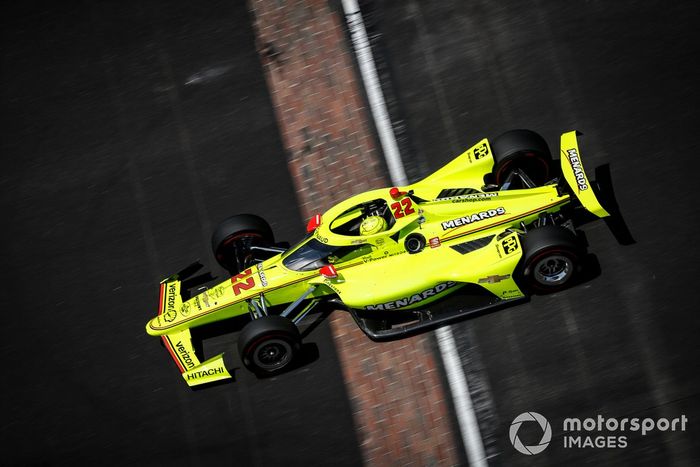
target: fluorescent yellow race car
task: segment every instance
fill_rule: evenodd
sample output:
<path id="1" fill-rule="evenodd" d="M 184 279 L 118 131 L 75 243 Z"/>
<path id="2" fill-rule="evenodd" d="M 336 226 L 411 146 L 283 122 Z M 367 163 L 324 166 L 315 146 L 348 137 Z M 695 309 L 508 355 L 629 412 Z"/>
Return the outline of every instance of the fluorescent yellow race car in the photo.
<path id="1" fill-rule="evenodd" d="M 246 368 L 260 375 L 275 374 L 289 368 L 302 343 L 298 323 L 316 306 L 324 302 L 350 311 L 361 329 L 373 340 L 390 339 L 421 331 L 478 312 L 522 300 L 530 294 L 556 291 L 575 282 L 586 250 L 572 224 L 573 211 L 584 209 L 598 217 L 607 216 L 583 167 L 575 131 L 561 135 L 560 167 L 553 163 L 546 141 L 530 130 L 513 130 L 490 142 L 485 138 L 436 172 L 413 185 L 369 191 L 353 197 L 310 219 L 307 237 L 291 248 L 275 244 L 270 226 L 261 218 L 247 213 L 224 220 L 213 233 L 212 248 L 218 263 L 231 273 L 231 278 L 192 296 L 184 285 L 200 264 L 161 281 L 159 313 L 146 324 L 148 334 L 160 337 L 190 387 L 231 377 L 221 354 L 205 360 L 195 353 L 190 329 L 239 316 L 251 317 L 238 336 L 238 352 Z"/>

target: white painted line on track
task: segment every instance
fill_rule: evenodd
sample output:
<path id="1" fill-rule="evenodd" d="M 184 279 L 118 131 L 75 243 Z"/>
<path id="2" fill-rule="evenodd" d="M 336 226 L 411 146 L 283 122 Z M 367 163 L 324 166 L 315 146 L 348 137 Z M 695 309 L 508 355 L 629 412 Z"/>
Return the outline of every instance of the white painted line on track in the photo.
<path id="1" fill-rule="evenodd" d="M 408 184 L 403 164 L 379 82 L 375 65 L 365 27 L 357 0 L 342 0 L 343 9 L 370 106 L 370 107 L 393 185 L 403 186 Z M 471 467 L 486 467 L 487 463 L 484 446 L 467 381 L 456 347 L 451 327 L 444 327 L 435 331 L 456 413 L 464 447 Z"/>
<path id="2" fill-rule="evenodd" d="M 396 140 L 388 113 L 383 93 L 379 81 L 367 33 L 357 0 L 342 0 L 342 4 L 362 78 L 381 145 L 393 183 L 397 185 L 406 185 L 408 181 L 405 172 Z"/>
<path id="3" fill-rule="evenodd" d="M 462 436 L 462 441 L 468 457 L 469 465 L 473 467 L 486 467 L 487 463 L 484 446 L 466 377 L 456 347 L 451 327 L 438 328 L 435 332 L 449 383 L 455 409 Z"/>

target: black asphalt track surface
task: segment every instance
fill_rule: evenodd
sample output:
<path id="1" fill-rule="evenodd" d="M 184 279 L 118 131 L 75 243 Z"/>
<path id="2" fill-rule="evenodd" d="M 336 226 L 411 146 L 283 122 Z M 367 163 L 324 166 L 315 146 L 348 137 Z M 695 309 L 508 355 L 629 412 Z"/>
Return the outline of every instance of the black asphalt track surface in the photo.
<path id="1" fill-rule="evenodd" d="M 423 174 L 436 169 L 486 135 L 492 138 L 512 128 L 528 128 L 541 132 L 557 155 L 560 133 L 575 128 L 584 133 L 579 141 L 584 164 L 604 182 L 607 167 L 620 208 L 635 244 L 621 246 L 604 221 L 582 226 L 600 266 L 600 274 L 582 285 L 550 296 L 536 296 L 527 304 L 472 319 L 454 326 L 491 465 L 613 465 L 688 466 L 700 464 L 700 350 L 697 284 L 700 260 L 698 190 L 698 46 L 697 27 L 700 8 L 696 2 L 567 2 L 538 0 L 521 2 L 411 0 L 366 2 L 363 8 L 383 37 L 383 46 L 411 141 L 410 167 L 423 167 Z M 562 425 L 564 417 L 596 417 L 599 413 L 605 417 L 688 417 L 687 432 L 627 433 L 627 448 L 564 449 Z M 510 423 L 520 412 L 535 411 L 548 418 L 553 428 L 552 444 L 542 453 L 531 457 L 515 452 L 509 440 Z M 524 444 L 536 445 L 543 433 L 534 423 L 521 429 Z"/>
<path id="2" fill-rule="evenodd" d="M 297 241 L 304 232 L 255 46 L 245 2 L 99 2 L 4 5 L 2 15 L 2 165 L 0 175 L 2 226 L 2 352 L 5 363 L 2 374 L 1 465 L 328 465 L 359 465 L 361 460 L 342 377 L 326 322 L 309 335 L 308 365 L 274 379 L 258 380 L 240 368 L 232 336 L 219 336 L 204 342 L 204 350 L 209 356 L 231 349 L 236 381 L 201 391 L 190 391 L 158 339 L 145 335 L 145 322 L 157 313 L 158 281 L 199 259 L 223 280 L 225 272 L 214 265 L 208 238 L 216 222 L 239 211 L 266 215 L 280 240 Z"/>

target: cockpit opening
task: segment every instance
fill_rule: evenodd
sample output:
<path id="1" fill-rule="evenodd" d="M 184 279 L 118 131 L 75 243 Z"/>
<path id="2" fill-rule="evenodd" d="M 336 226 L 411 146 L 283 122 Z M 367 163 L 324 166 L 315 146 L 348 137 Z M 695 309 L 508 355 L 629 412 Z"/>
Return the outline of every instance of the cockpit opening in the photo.
<path id="1" fill-rule="evenodd" d="M 395 219 L 390 210 L 386 200 L 382 199 L 376 199 L 353 207 L 344 212 L 331 222 L 330 228 L 331 232 L 341 235 L 352 236 L 372 235 L 384 231 L 391 229 L 395 223 Z"/>

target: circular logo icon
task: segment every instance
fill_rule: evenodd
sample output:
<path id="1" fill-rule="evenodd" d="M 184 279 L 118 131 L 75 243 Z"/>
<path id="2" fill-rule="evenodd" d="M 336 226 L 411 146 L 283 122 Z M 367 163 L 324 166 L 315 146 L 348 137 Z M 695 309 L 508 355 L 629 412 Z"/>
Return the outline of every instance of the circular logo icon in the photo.
<path id="1" fill-rule="evenodd" d="M 510 440 L 516 450 L 521 453 L 527 455 L 534 455 L 543 452 L 550 442 L 552 437 L 552 432 L 551 427 L 547 419 L 539 413 L 533 412 L 525 412 L 516 417 L 511 424 L 509 432 Z M 518 432 L 523 422 L 537 422 L 543 431 L 542 437 L 538 444 L 534 445 L 526 446 L 521 441 L 518 436 Z"/>

